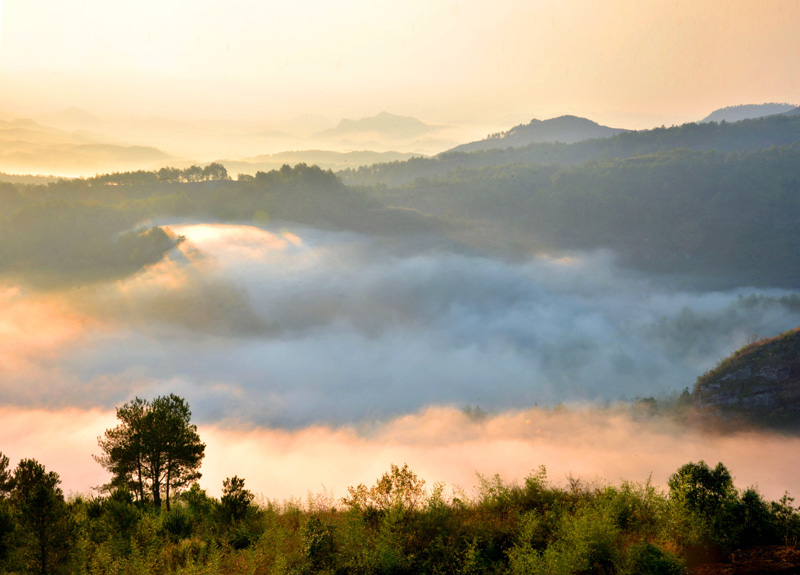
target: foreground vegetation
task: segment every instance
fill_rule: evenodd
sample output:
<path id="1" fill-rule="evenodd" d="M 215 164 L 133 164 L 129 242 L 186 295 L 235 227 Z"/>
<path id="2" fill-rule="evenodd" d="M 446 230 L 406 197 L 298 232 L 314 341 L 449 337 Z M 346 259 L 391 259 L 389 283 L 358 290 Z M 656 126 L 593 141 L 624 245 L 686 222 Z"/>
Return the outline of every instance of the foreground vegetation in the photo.
<path id="1" fill-rule="evenodd" d="M 619 573 L 678 574 L 692 562 L 727 556 L 736 549 L 795 541 L 800 534 L 800 519 L 788 495 L 777 502 L 766 502 L 754 489 L 737 490 L 725 465 L 710 467 L 703 462 L 685 464 L 671 476 L 667 493 L 648 482 L 641 484 L 625 482 L 618 486 L 587 484 L 573 478 L 565 488 L 550 483 L 543 466 L 519 484 L 509 484 L 496 477 L 481 477 L 475 495 L 446 495 L 442 484 L 429 489 L 407 466 L 393 466 L 372 486 L 349 487 L 348 497 L 336 501 L 329 495 L 309 496 L 308 501 L 257 502 L 240 477 L 226 479 L 221 499 L 210 497 L 197 483 L 178 495 L 172 494 L 172 509 L 145 501 L 136 502 L 131 492 L 121 486 L 101 496 L 64 499 L 57 476 L 32 460 L 21 460 L 12 474 L 0 453 L 0 571 L 10 573 L 150 574 L 181 573 L 396 573 L 494 573 L 498 574 Z"/>

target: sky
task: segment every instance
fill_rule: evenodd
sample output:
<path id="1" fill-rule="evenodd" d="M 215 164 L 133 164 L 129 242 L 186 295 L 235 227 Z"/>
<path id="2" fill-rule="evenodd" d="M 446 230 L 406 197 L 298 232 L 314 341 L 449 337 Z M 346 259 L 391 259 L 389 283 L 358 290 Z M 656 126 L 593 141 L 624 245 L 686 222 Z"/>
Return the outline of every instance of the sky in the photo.
<path id="1" fill-rule="evenodd" d="M 320 115 L 333 124 L 343 117 L 367 117 L 384 110 L 438 124 L 470 124 L 506 129 L 515 122 L 570 113 L 622 128 L 642 128 L 698 120 L 717 108 L 741 103 L 798 102 L 800 58 L 800 4 L 792 0 L 633 1 L 551 0 L 386 1 L 274 0 L 267 2 L 247 0 L 141 0 L 61 2 L 57 0 L 3 0 L 0 39 L 0 115 L 36 115 L 75 105 L 99 115 L 152 115 L 171 118 L 280 125 L 300 115 Z"/>

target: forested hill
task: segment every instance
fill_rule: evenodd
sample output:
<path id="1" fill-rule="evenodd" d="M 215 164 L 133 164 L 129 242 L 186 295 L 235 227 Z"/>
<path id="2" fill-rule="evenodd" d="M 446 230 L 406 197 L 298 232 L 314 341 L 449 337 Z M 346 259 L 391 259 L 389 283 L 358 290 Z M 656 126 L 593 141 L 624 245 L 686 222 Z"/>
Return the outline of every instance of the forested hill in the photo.
<path id="1" fill-rule="evenodd" d="M 538 253 L 606 249 L 613 251 L 622 265 L 646 272 L 677 276 L 718 288 L 745 286 L 799 288 L 800 284 L 800 130 L 800 116 L 781 115 L 729 124 L 696 124 L 638 132 L 572 144 L 535 144 L 525 148 L 448 154 L 432 159 L 415 159 L 335 174 L 305 163 L 231 180 L 222 165 L 124 173 L 39 185 L 0 183 L 0 274 L 15 274 L 37 283 L 73 284 L 128 274 L 158 259 L 179 240 L 157 229 L 134 231 L 136 223 L 152 218 L 201 218 L 210 221 L 263 222 L 267 217 L 321 228 L 350 230 L 375 236 L 393 235 L 391 242 L 406 249 L 424 242 L 493 256 L 528 258 Z"/>
<path id="2" fill-rule="evenodd" d="M 214 163 L 202 168 L 195 166 L 186 169 L 164 168 L 156 172 L 143 171 L 108 174 L 86 179 L 61 180 L 39 185 L 0 181 L 0 276 L 43 287 L 71 286 L 123 277 L 157 261 L 181 240 L 160 227 L 137 227 L 137 223 L 154 219 L 195 219 L 244 223 L 262 223 L 272 219 L 292 221 L 320 228 L 348 230 L 377 235 L 406 234 L 410 237 L 441 228 L 441 223 L 411 210 L 391 209 L 360 191 L 345 186 L 331 171 L 301 164 L 230 180 L 223 165 Z"/>
<path id="3" fill-rule="evenodd" d="M 739 350 L 697 380 L 694 393 L 696 411 L 707 421 L 732 425 L 755 425 L 794 431 L 799 430 L 798 415 L 800 411 L 800 327 L 776 337 L 752 343 Z"/>
<path id="4" fill-rule="evenodd" d="M 550 142 L 573 143 L 595 138 L 606 138 L 625 131 L 600 125 L 588 119 L 568 115 L 543 121 L 534 119 L 527 124 L 518 125 L 508 131 L 490 135 L 484 139 L 455 147 L 449 152 L 466 152 L 513 147 L 522 147 L 535 143 Z"/>
<path id="5" fill-rule="evenodd" d="M 748 285 L 796 288 L 800 285 L 800 160 L 800 147 L 789 146 L 728 153 L 682 149 L 622 159 L 610 159 L 569 167 L 511 165 L 473 169 L 461 168 L 438 180 L 420 180 L 406 187 L 376 187 L 368 191 L 385 204 L 409 208 L 461 224 L 456 230 L 462 243 L 493 254 L 526 257 L 539 251 L 611 249 L 623 265 L 647 272 L 694 278 L 710 287 L 721 288 Z"/>
<path id="6" fill-rule="evenodd" d="M 732 123 L 691 123 L 676 127 L 626 132 L 608 138 L 588 140 L 571 144 L 555 143 L 536 143 L 520 148 L 508 148 L 471 152 L 447 152 L 432 158 L 416 158 L 403 162 L 394 162 L 341 171 L 339 175 L 346 184 L 400 186 L 408 185 L 421 178 L 436 179 L 462 168 L 474 168 L 495 167 L 510 164 L 537 166 L 551 165 L 574 166 L 589 162 L 645 155 L 681 148 L 727 152 L 751 150 L 773 146 L 785 146 L 800 142 L 800 115 L 784 114 Z"/>

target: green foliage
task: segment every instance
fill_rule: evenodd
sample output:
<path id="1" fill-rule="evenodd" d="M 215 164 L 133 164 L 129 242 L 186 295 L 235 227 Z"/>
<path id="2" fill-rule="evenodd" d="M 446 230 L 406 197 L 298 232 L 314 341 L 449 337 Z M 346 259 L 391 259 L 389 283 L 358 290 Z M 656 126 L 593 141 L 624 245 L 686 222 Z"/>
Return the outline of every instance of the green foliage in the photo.
<path id="1" fill-rule="evenodd" d="M 563 514 L 560 519 L 553 539 L 544 550 L 540 551 L 529 545 L 517 544 L 509 553 L 511 573 L 550 574 L 569 574 L 586 573 L 609 574 L 619 572 L 622 560 L 622 542 L 621 533 L 610 516 L 602 511 L 582 506 L 573 514 Z"/>
<path id="2" fill-rule="evenodd" d="M 15 527 L 15 520 L 12 508 L 9 502 L 6 498 L 0 498 L 0 573 L 9 560 L 12 548 L 12 537 Z"/>
<path id="3" fill-rule="evenodd" d="M 222 165 L 218 163 L 211 163 L 203 168 L 193 165 L 183 170 L 172 167 L 164 167 L 154 173 L 150 172 L 138 172 L 139 178 L 134 182 L 138 184 L 149 183 L 155 181 L 171 183 L 184 182 L 196 182 L 216 180 L 228 180 L 228 174 L 226 168 Z M 100 177 L 104 179 L 97 181 L 99 178 L 92 179 L 98 183 L 116 183 L 119 185 L 125 185 L 117 178 L 109 181 L 107 177 Z M 121 180 L 127 183 L 131 182 L 130 181 Z"/>
<path id="4" fill-rule="evenodd" d="M 175 505 L 162 517 L 162 531 L 174 542 L 189 538 L 192 534 L 193 530 L 193 524 L 191 515 L 182 505 Z"/>
<path id="5" fill-rule="evenodd" d="M 728 148 L 727 143 L 716 151 L 700 146 L 658 146 L 659 133 L 652 133 L 653 145 L 633 147 L 621 155 L 616 147 L 594 158 L 537 157 L 533 148 L 468 154 L 442 154 L 438 158 L 364 168 L 365 179 L 350 172 L 341 173 L 346 182 L 362 184 L 384 182 L 399 187 L 375 187 L 370 194 L 388 205 L 402 206 L 460 223 L 450 233 L 460 241 L 495 253 L 527 255 L 533 250 L 584 249 L 609 248 L 618 254 L 620 263 L 649 272 L 695 275 L 719 286 L 759 285 L 796 287 L 800 257 L 796 249 L 800 234 L 795 223 L 800 206 L 796 183 L 800 174 L 800 149 L 784 141 L 781 148 L 762 146 Z M 600 141 L 546 147 L 576 151 L 582 146 L 610 146 L 611 142 L 644 136 L 627 135 Z M 800 119 L 791 120 L 794 131 L 800 131 Z M 411 174 L 428 178 L 415 181 Z"/>
<path id="6" fill-rule="evenodd" d="M 772 510 L 768 504 L 754 488 L 748 488 L 742 494 L 740 500 L 734 510 L 734 521 L 738 531 L 735 542 L 735 547 L 749 547 L 762 544 L 774 544 L 780 541 L 778 524 Z"/>
<path id="7" fill-rule="evenodd" d="M 22 459 L 15 468 L 13 480 L 14 487 L 11 493 L 11 503 L 14 509 L 16 518 L 16 528 L 12 536 L 14 555 L 12 562 L 20 566 L 25 572 L 36 573 L 43 575 L 50 573 L 68 573 L 70 548 L 74 529 L 74 525 L 59 485 L 61 478 L 54 472 L 47 472 L 41 464 L 32 459 Z"/>
<path id="8" fill-rule="evenodd" d="M 756 490 L 749 488 L 740 493 L 734 487 L 730 472 L 720 462 L 713 470 L 704 462 L 684 464 L 669 480 L 670 499 L 674 506 L 678 524 L 684 533 L 684 545 L 693 545 L 711 550 L 718 549 L 728 554 L 736 548 L 775 544 L 788 539 L 791 533 L 797 533 L 798 524 L 792 518 L 795 514 L 787 495 L 782 502 L 767 503 Z"/>
<path id="9" fill-rule="evenodd" d="M 685 521 L 692 528 L 686 531 L 693 534 L 689 542 L 705 546 L 716 545 L 727 551 L 735 541 L 733 518 L 733 509 L 739 497 L 734 488 L 731 474 L 721 462 L 712 470 L 703 460 L 698 463 L 688 463 L 677 470 L 669 479 L 670 499 L 686 516 Z"/>
<path id="10" fill-rule="evenodd" d="M 353 185 L 369 185 L 406 186 L 422 179 L 441 180 L 460 170 L 472 170 L 489 169 L 500 166 L 546 166 L 556 164 L 563 166 L 598 163 L 613 159 L 621 159 L 680 149 L 689 149 L 694 151 L 711 150 L 727 153 L 773 147 L 790 146 L 800 140 L 800 117 L 783 115 L 733 123 L 687 124 L 665 128 L 627 132 L 608 138 L 589 140 L 572 144 L 552 143 L 541 143 L 515 148 L 510 147 L 472 153 L 446 152 L 431 158 L 413 158 L 404 162 L 398 161 L 345 170 L 339 174 L 346 183 Z"/>
<path id="11" fill-rule="evenodd" d="M 244 488 L 245 479 L 235 476 L 232 478 L 226 478 L 223 482 L 223 493 L 220 503 L 220 512 L 221 516 L 225 522 L 232 523 L 239 522 L 245 518 L 250 508 L 255 497 L 253 493 Z"/>
<path id="12" fill-rule="evenodd" d="M 183 492 L 180 496 L 181 501 L 185 503 L 195 526 L 195 531 L 199 531 L 204 526 L 212 521 L 217 504 L 215 500 L 207 495 L 206 491 L 202 489 L 198 483 L 193 483 L 189 490 Z"/>
<path id="13" fill-rule="evenodd" d="M 159 227 L 131 229 L 143 216 L 136 210 L 70 201 L 58 198 L 45 201 L 27 202 L 15 210 L 0 215 L 0 242 L 3 246 L 0 255 L 0 272 L 12 273 L 34 284 L 49 287 L 112 279 L 135 272 L 143 266 L 159 261 L 164 253 L 181 241 Z"/>
<path id="14" fill-rule="evenodd" d="M 141 518 L 141 511 L 134 503 L 132 494 L 124 488 L 116 488 L 107 499 L 103 501 L 102 510 L 107 528 L 110 532 L 123 539 L 127 539 L 130 537 Z"/>
<path id="15" fill-rule="evenodd" d="M 333 532 L 335 527 L 324 523 L 319 516 L 311 516 L 305 523 L 302 529 L 303 552 L 309 572 L 318 573 L 332 570 L 336 559 Z"/>
<path id="16" fill-rule="evenodd" d="M 635 532 L 649 540 L 659 539 L 663 537 L 661 522 L 667 511 L 668 504 L 666 498 L 662 492 L 655 488 L 649 480 L 639 485 L 624 480 L 619 487 L 607 487 L 597 493 L 597 499 L 602 504 L 617 527 L 623 530 Z"/>
<path id="17" fill-rule="evenodd" d="M 668 483 L 671 498 L 692 512 L 710 521 L 723 511 L 726 505 L 735 500 L 736 496 L 731 474 L 721 462 L 712 470 L 703 460 L 698 463 L 689 463 L 683 466 L 669 478 Z"/>
<path id="18" fill-rule="evenodd" d="M 344 511 L 311 502 L 307 510 L 296 501 L 257 505 L 240 477 L 227 478 L 221 500 L 209 497 L 196 482 L 176 499 L 170 510 L 140 504 L 129 490 L 118 488 L 105 497 L 77 498 L 66 505 L 58 487 L 58 477 L 31 460 L 22 460 L 15 473 L 11 498 L 0 498 L 0 536 L 4 525 L 11 525 L 4 556 L 0 547 L 0 571 L 41 573 L 32 527 L 37 514 L 48 516 L 48 572 L 166 574 L 228 573 L 365 574 L 569 574 L 676 575 L 683 572 L 685 560 L 701 545 L 727 550 L 794 540 L 800 533 L 800 521 L 788 494 L 778 502 L 767 502 L 754 490 L 736 491 L 729 472 L 721 463 L 712 469 L 702 462 L 683 465 L 669 480 L 669 497 L 650 483 L 623 482 L 618 486 L 599 486 L 572 479 L 566 487 L 551 486 L 543 467 L 530 474 L 522 484 L 504 482 L 499 476 L 480 477 L 475 497 L 448 497 L 443 484 L 436 484 L 426 497 L 423 482 L 406 466 L 393 466 L 371 487 L 351 488 Z M 57 539 L 55 526 L 68 526 Z"/>
<path id="19" fill-rule="evenodd" d="M 8 496 L 13 488 L 13 477 L 9 465 L 10 462 L 9 457 L 0 452 L 0 500 Z"/>
<path id="20" fill-rule="evenodd" d="M 681 561 L 675 556 L 648 542 L 641 542 L 633 545 L 628 549 L 624 566 L 621 573 L 628 575 L 679 575 L 685 572 Z"/>
<path id="21" fill-rule="evenodd" d="M 123 173 L 34 185 L 4 183 L 0 193 L 5 209 L 0 215 L 0 270 L 41 286 L 60 286 L 124 277 L 161 258 L 179 239 L 132 229 L 147 218 L 198 217 L 264 222 L 269 218 L 373 234 L 435 232 L 461 244 L 505 255 L 528 255 L 536 250 L 608 248 L 616 252 L 622 264 L 647 271 L 694 275 L 720 286 L 741 285 L 797 286 L 800 266 L 797 183 L 800 171 L 800 117 L 781 116 L 723 125 L 701 124 L 621 134 L 612 138 L 572 144 L 538 144 L 522 148 L 473 153 L 450 153 L 341 172 L 340 177 L 317 166 L 298 164 L 232 181 L 221 164 Z"/>
<path id="22" fill-rule="evenodd" d="M 392 464 L 389 472 L 382 475 L 378 480 L 375 486 L 368 488 L 362 484 L 355 487 L 348 487 L 349 496 L 342 499 L 344 505 L 365 512 L 371 508 L 381 511 L 398 510 L 411 510 L 417 508 L 422 502 L 425 496 L 424 481 L 411 471 L 406 463 L 402 468 Z"/>

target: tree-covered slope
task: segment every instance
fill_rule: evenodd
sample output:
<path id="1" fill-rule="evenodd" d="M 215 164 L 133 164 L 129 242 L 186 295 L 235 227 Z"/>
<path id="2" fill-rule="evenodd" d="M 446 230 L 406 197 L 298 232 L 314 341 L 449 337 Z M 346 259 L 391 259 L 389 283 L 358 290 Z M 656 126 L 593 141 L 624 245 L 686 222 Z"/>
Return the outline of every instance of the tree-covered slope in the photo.
<path id="1" fill-rule="evenodd" d="M 572 166 L 592 161 L 598 162 L 611 159 L 632 157 L 683 148 L 700 151 L 711 150 L 722 152 L 753 150 L 775 146 L 785 146 L 800 142 L 800 116 L 786 114 L 732 123 L 693 123 L 667 128 L 662 127 L 650 130 L 625 132 L 609 138 L 588 140 L 572 144 L 554 143 L 538 143 L 519 148 L 508 148 L 471 152 L 447 152 L 432 158 L 416 158 L 403 162 L 394 162 L 338 172 L 346 184 L 360 185 L 406 186 L 420 179 L 439 179 L 460 168 L 479 168 L 512 164 L 535 166 L 551 165 Z"/>
<path id="2" fill-rule="evenodd" d="M 385 204 L 407 207 L 459 224 L 456 231 L 461 241 L 494 254 L 527 255 L 537 251 L 611 249 L 618 255 L 622 264 L 645 271 L 692 276 L 718 286 L 750 285 L 796 287 L 800 282 L 800 152 L 796 146 L 732 153 L 681 149 L 628 158 L 591 162 L 571 167 L 510 165 L 453 171 L 446 179 L 421 180 L 402 188 L 377 187 L 371 192 Z"/>
<path id="3" fill-rule="evenodd" d="M 144 171 L 108 174 L 86 179 L 60 180 L 41 185 L 0 182 L 0 274 L 27 283 L 50 287 L 74 285 L 123 277 L 157 261 L 181 240 L 158 227 L 136 225 L 152 219 L 191 218 L 209 221 L 266 222 L 269 218 L 291 221 L 322 228 L 347 230 L 376 235 L 406 234 L 410 235 L 442 229 L 442 223 L 417 212 L 390 208 L 360 191 L 344 186 L 332 172 L 303 164 L 288 166 L 232 181 L 221 164 L 211 164 L 205 168 L 194 166 L 184 169 L 164 168 L 156 172 Z"/>

